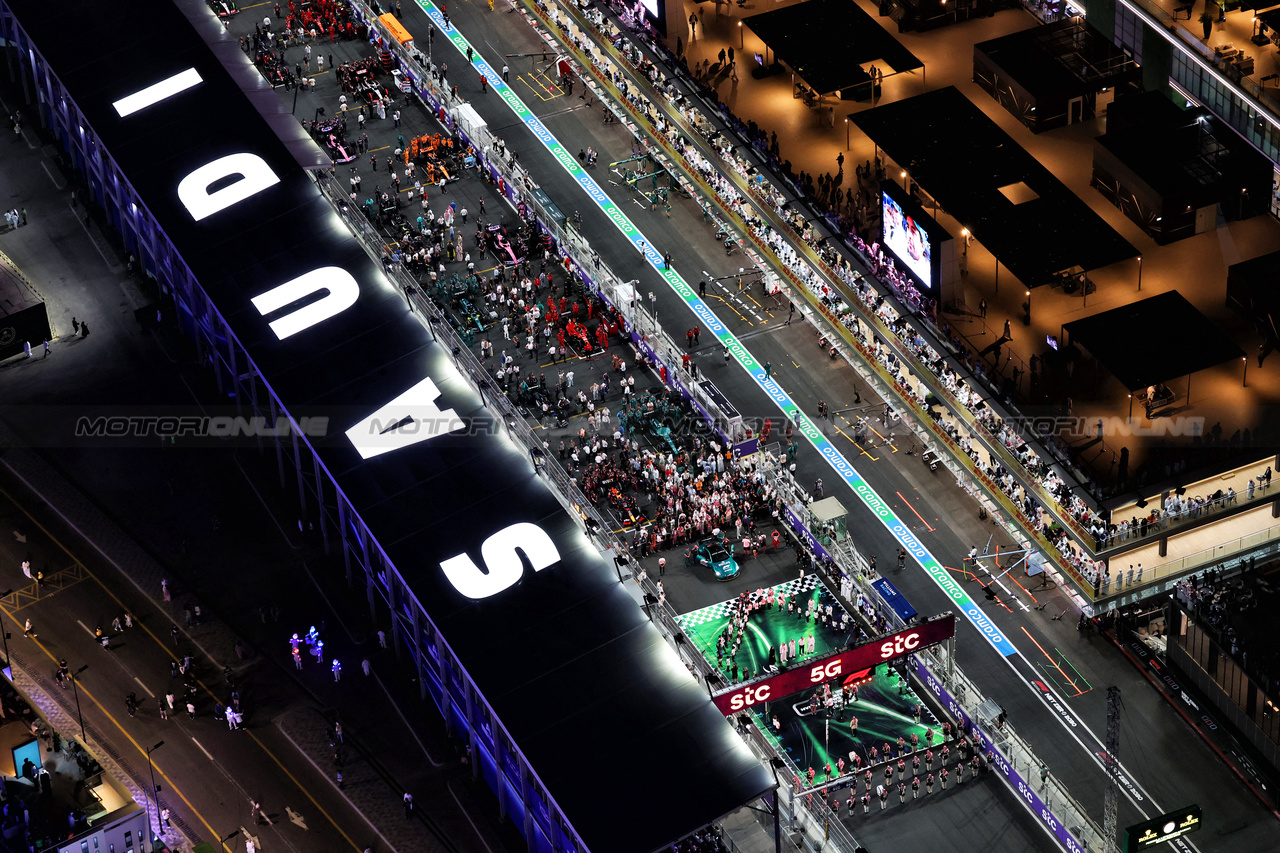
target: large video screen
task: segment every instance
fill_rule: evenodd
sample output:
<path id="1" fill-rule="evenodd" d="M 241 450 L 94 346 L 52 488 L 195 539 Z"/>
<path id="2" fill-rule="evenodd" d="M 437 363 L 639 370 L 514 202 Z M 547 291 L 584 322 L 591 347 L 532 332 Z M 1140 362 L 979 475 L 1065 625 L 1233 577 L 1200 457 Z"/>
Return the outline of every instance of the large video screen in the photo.
<path id="1" fill-rule="evenodd" d="M 929 234 L 911 217 L 906 214 L 899 203 L 886 192 L 882 192 L 883 241 L 886 247 L 913 273 L 926 288 L 933 288 L 931 244 Z"/>
<path id="2" fill-rule="evenodd" d="M 644 11 L 646 16 L 657 30 L 664 35 L 666 34 L 666 0 L 640 0 L 640 6 Z"/>

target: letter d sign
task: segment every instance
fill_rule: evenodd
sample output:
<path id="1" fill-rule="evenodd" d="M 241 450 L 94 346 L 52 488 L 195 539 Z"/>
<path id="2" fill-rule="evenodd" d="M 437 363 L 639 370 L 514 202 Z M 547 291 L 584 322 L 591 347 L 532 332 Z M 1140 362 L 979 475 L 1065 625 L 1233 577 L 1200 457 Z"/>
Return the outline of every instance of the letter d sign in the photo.
<path id="1" fill-rule="evenodd" d="M 260 156 L 248 153 L 237 153 L 220 158 L 197 169 L 181 180 L 177 190 L 179 198 L 195 220 L 199 221 L 272 186 L 279 182 L 279 178 Z M 211 186 L 228 178 L 237 178 L 233 182 L 213 192 L 208 191 Z"/>

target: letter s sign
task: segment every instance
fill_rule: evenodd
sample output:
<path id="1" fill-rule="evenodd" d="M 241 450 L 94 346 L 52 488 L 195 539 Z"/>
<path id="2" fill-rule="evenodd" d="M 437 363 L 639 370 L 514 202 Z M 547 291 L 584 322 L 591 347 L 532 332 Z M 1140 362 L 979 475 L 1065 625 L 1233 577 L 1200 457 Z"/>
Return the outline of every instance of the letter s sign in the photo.
<path id="1" fill-rule="evenodd" d="M 487 571 L 482 571 L 466 553 L 441 562 L 441 567 L 446 577 L 460 593 L 472 599 L 481 599 L 493 596 L 518 582 L 524 571 L 519 552 L 523 552 L 530 562 L 535 572 L 548 568 L 560 560 L 558 550 L 549 535 L 539 527 L 530 523 L 517 523 L 501 530 L 487 538 L 480 549 Z"/>

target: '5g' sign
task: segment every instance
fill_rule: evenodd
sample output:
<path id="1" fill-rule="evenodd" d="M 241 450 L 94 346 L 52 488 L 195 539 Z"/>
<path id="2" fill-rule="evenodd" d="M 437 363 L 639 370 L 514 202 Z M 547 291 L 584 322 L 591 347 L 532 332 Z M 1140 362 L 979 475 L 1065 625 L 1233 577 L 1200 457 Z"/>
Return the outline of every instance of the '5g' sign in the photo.
<path id="1" fill-rule="evenodd" d="M 842 661 L 839 659 L 829 660 L 825 665 L 821 664 L 812 667 L 809 678 L 811 684 L 817 684 L 834 678 L 842 674 Z"/>

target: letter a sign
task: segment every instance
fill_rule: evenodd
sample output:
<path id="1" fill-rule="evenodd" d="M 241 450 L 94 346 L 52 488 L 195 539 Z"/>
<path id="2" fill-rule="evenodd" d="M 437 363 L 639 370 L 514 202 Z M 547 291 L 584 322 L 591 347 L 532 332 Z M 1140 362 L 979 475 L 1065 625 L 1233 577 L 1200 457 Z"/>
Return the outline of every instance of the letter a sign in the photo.
<path id="1" fill-rule="evenodd" d="M 363 458 L 367 459 L 463 428 L 464 424 L 452 409 L 441 409 L 435 404 L 440 394 L 432 379 L 426 378 L 347 430 L 346 435 Z"/>

